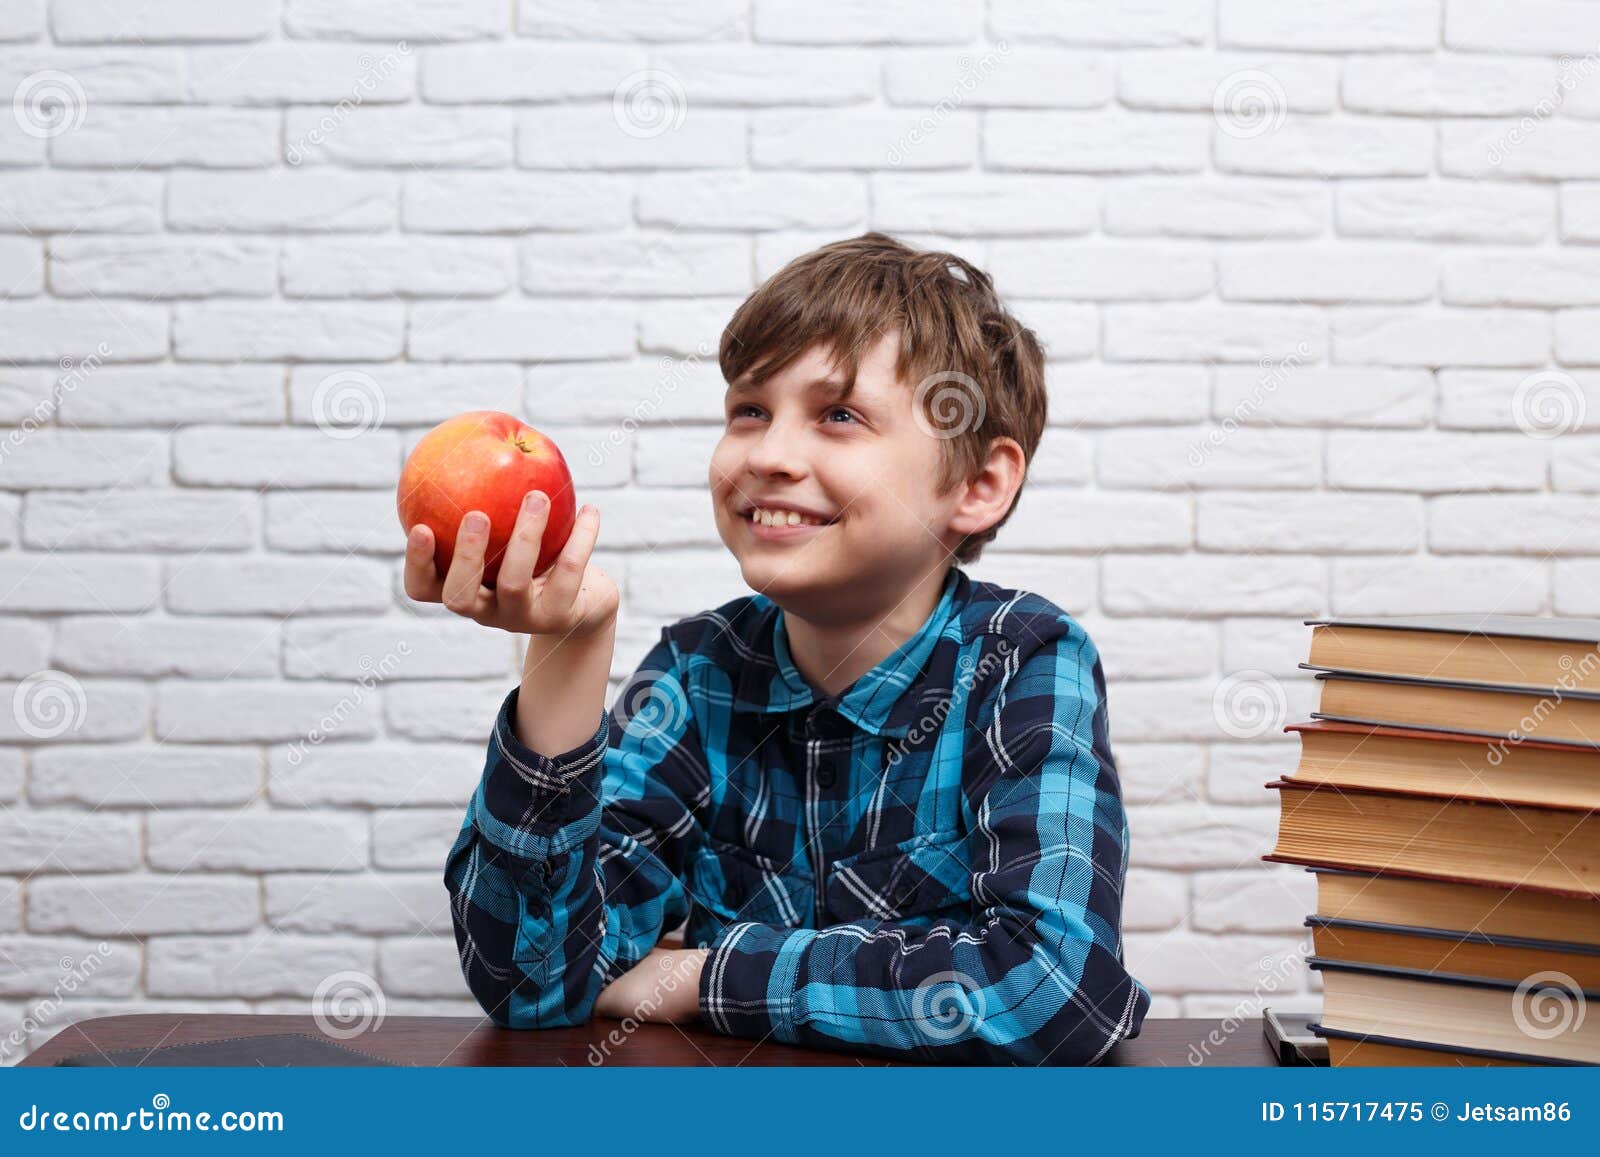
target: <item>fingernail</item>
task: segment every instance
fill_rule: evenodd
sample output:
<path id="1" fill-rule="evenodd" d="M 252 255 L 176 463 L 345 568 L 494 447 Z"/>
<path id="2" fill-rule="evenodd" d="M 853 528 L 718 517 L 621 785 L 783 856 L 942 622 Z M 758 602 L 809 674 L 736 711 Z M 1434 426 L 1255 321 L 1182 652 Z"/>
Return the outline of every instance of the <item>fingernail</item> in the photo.
<path id="1" fill-rule="evenodd" d="M 529 511 L 535 511 L 542 508 L 548 500 L 546 495 L 541 491 L 531 491 L 524 497 L 524 508 Z"/>
<path id="2" fill-rule="evenodd" d="M 488 519 L 484 513 L 473 511 L 466 516 L 465 525 L 467 530 L 474 533 L 482 532 L 488 528 Z"/>

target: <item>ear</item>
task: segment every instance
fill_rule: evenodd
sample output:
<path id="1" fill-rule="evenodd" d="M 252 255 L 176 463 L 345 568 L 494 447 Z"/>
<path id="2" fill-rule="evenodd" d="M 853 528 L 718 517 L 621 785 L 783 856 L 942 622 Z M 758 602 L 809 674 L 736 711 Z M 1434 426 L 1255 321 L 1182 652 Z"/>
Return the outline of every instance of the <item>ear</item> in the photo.
<path id="1" fill-rule="evenodd" d="M 963 492 L 950 518 L 949 529 L 957 535 L 964 536 L 984 532 L 1006 515 L 1022 483 L 1026 472 L 1026 457 L 1019 443 L 1010 437 L 996 437 L 989 445 L 986 461 L 976 475 L 965 483 L 958 486 Z"/>

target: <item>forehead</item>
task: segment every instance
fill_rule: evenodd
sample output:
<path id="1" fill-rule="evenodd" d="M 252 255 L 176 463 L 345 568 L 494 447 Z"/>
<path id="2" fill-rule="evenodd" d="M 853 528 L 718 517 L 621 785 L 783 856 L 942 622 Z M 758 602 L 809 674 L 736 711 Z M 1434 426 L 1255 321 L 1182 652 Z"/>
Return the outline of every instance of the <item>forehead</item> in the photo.
<path id="1" fill-rule="evenodd" d="M 814 343 L 787 365 L 758 384 L 752 381 L 752 373 L 748 371 L 728 386 L 728 396 L 755 394 L 769 389 L 781 392 L 815 392 L 834 397 L 848 396 L 859 399 L 880 399 L 889 394 L 897 383 L 898 336 L 893 332 L 880 337 L 860 355 L 854 367 L 840 360 L 836 348 L 824 342 Z"/>

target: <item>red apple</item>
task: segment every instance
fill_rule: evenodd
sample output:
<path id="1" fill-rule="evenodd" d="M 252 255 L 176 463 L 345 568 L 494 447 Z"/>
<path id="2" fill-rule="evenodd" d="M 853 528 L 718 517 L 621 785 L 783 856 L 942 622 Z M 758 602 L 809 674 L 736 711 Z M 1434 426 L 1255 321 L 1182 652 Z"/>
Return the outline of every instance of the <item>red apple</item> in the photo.
<path id="1" fill-rule="evenodd" d="M 416 445 L 402 469 L 397 496 L 397 511 L 406 535 L 419 522 L 429 525 L 435 538 L 435 565 L 442 578 L 453 557 L 458 526 L 466 512 L 479 509 L 489 517 L 490 527 L 483 577 L 484 584 L 493 587 L 524 496 L 532 489 L 547 493 L 551 505 L 534 574 L 542 574 L 554 561 L 569 538 L 575 520 L 576 504 L 571 475 L 562 453 L 553 441 L 511 414 L 486 410 L 463 413 L 434 427 Z"/>

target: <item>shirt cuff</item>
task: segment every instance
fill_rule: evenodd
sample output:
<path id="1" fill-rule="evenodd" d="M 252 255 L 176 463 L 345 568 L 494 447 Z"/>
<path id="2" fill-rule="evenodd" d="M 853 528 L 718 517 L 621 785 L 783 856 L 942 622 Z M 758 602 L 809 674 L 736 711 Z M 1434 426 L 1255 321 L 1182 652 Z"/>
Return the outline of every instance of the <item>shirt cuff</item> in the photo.
<path id="1" fill-rule="evenodd" d="M 603 709 L 597 729 L 587 740 L 555 756 L 544 756 L 516 738 L 514 723 L 520 685 L 509 691 L 496 717 L 481 788 L 481 803 L 489 818 L 516 831 L 525 832 L 534 827 L 557 828 L 589 814 L 596 806 L 610 723 L 610 712 Z"/>
<path id="2" fill-rule="evenodd" d="M 753 922 L 738 922 L 725 927 L 712 942 L 700 975 L 699 1000 L 701 1016 L 713 1030 L 729 1035 L 762 1039 L 769 1036 L 785 1043 L 800 1043 L 797 1030 L 806 1017 L 797 981 L 804 953 L 818 934 L 817 930 L 780 928 Z"/>

